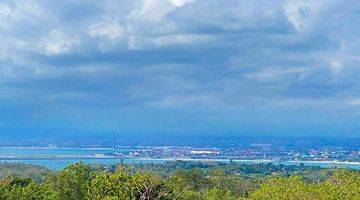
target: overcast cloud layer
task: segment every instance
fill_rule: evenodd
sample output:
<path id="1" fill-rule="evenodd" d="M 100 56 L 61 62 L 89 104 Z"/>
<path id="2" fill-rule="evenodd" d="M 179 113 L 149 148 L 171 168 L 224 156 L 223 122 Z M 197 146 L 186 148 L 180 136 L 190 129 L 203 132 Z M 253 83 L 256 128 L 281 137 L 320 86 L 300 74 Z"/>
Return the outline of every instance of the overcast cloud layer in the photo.
<path id="1" fill-rule="evenodd" d="M 264 135 L 359 136 L 360 104 L 360 38 L 360 2 L 356 0 L 351 1 L 333 0 L 302 1 L 210 0 L 108 0 L 98 1 L 66 0 L 57 1 L 39 0 L 0 0 L 0 134 L 24 136 L 39 134 L 61 135 L 107 134 L 116 123 L 119 132 L 125 134 L 207 134 Z"/>

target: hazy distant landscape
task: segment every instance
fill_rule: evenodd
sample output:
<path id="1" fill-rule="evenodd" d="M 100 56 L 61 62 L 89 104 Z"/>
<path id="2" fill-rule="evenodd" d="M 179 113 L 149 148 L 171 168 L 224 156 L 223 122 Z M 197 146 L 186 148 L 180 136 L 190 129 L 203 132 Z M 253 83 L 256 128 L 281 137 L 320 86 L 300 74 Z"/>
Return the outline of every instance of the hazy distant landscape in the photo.
<path id="1" fill-rule="evenodd" d="M 360 1 L 354 0 L 89 0 L 0 0 L 0 200 L 360 200 Z"/>
<path id="2" fill-rule="evenodd" d="M 334 167 L 360 169 L 360 139 L 320 138 L 265 138 L 247 138 L 233 139 L 231 143 L 227 140 L 219 140 L 215 144 L 214 139 L 207 138 L 207 141 L 201 141 L 194 139 L 186 143 L 174 140 L 166 146 L 162 140 L 161 143 L 165 146 L 150 142 L 146 146 L 142 145 L 137 145 L 135 141 L 131 143 L 125 143 L 121 141 L 115 144 L 112 142 L 89 143 L 89 141 L 75 143 L 70 140 L 47 143 L 35 142 L 0 143 L 0 160 L 3 162 L 18 162 L 41 165 L 54 169 L 61 169 L 70 164 L 76 163 L 82 160 L 87 163 L 92 164 L 101 164 L 124 163 L 131 164 L 152 163 L 157 164 L 169 161 L 181 160 L 186 161 L 217 161 L 225 163 L 232 161 L 242 163 L 280 163 L 288 165 L 297 165 L 301 163 L 312 166 L 327 167 Z"/>
<path id="3" fill-rule="evenodd" d="M 125 145 L 124 141 L 116 142 L 116 138 L 112 141 L 74 141 L 70 140 L 45 142 L 27 141 L 2 142 L 0 148 L 0 199 L 32 199 L 36 200 L 55 199 L 61 200 L 92 199 L 149 199 L 216 200 L 223 199 L 227 200 L 298 199 L 357 199 L 360 194 L 360 184 L 359 139 L 317 138 L 241 137 L 231 141 L 217 139 L 217 143 L 212 144 L 215 139 L 208 138 L 202 142 L 196 139 L 184 143 L 174 140 L 166 146 L 160 146 L 156 141 L 147 145 L 138 145 L 134 142 Z"/>

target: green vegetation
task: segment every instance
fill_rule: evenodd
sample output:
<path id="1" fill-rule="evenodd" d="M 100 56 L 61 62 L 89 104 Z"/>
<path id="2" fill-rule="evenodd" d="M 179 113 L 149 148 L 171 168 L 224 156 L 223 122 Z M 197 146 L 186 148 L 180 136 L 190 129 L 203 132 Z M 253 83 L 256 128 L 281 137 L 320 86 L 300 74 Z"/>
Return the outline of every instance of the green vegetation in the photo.
<path id="1" fill-rule="evenodd" d="M 313 168 L 302 166 L 287 166 L 267 164 L 250 165 L 233 163 L 227 164 L 213 163 L 176 162 L 157 165 L 142 165 L 138 166 L 126 165 L 119 165 L 114 169 L 109 169 L 104 166 L 91 166 L 80 163 L 70 166 L 58 172 L 48 173 L 38 181 L 27 176 L 11 175 L 4 178 L 0 181 L 0 200 L 78 200 L 138 200 L 228 200 L 265 200 L 269 199 L 284 200 L 292 199 L 303 200 L 360 199 L 360 171 Z"/>
<path id="2" fill-rule="evenodd" d="M 44 176 L 48 175 L 50 172 L 50 170 L 44 167 L 33 165 L 28 164 L 12 163 L 1 163 L 0 166 L 0 179 L 3 179 L 10 176 L 17 176 L 25 178 L 29 178 L 37 182 L 41 182 Z"/>

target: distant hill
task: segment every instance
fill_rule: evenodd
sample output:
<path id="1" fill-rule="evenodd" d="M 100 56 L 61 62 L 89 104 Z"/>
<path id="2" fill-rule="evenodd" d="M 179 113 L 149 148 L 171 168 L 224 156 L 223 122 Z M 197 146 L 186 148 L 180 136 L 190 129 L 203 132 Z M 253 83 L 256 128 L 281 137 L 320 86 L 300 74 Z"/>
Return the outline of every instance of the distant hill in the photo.
<path id="1" fill-rule="evenodd" d="M 51 173 L 51 170 L 48 169 L 44 167 L 29 164 L 13 163 L 0 163 L 0 179 L 2 179 L 9 176 L 18 176 L 28 178 L 30 178 L 38 182 L 39 182 L 47 175 Z"/>

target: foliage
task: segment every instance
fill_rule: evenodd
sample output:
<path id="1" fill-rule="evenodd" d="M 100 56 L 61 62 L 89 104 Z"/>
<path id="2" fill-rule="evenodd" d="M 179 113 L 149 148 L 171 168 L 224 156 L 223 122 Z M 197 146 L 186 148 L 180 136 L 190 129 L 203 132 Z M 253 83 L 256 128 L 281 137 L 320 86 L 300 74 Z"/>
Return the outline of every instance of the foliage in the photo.
<path id="1" fill-rule="evenodd" d="M 257 190 L 252 194 L 250 195 L 250 199 L 255 200 L 277 199 L 278 200 L 333 200 L 344 199 L 351 199 L 356 200 L 360 199 L 360 173 L 357 171 L 339 171 L 335 172 L 333 176 L 324 182 L 318 183 L 306 183 L 302 181 L 300 177 L 294 176 L 287 178 L 278 178 L 272 179 L 268 182 L 264 184 Z"/>
<path id="2" fill-rule="evenodd" d="M 246 166 L 233 164 L 222 165 L 206 164 L 199 165 L 192 163 L 180 163 L 182 167 L 179 167 L 167 176 L 156 174 L 152 169 L 164 169 L 165 166 L 146 166 L 138 167 L 122 165 L 110 170 L 104 167 L 92 167 L 80 162 L 70 166 L 58 172 L 47 175 L 42 181 L 38 182 L 28 177 L 9 176 L 0 180 L 0 200 L 128 200 L 246 200 L 293 200 L 313 200 L 360 199 L 360 172 L 348 170 L 333 170 L 298 168 L 287 168 L 287 173 L 279 173 L 283 166 L 263 165 Z M 271 171 L 277 173 L 268 173 L 263 169 L 267 168 Z M 246 170 L 248 174 L 238 174 Z M 316 179 L 311 177 L 314 171 Z M 171 169 L 175 166 L 167 164 Z"/>
<path id="3" fill-rule="evenodd" d="M 3 179 L 9 176 L 18 176 L 26 178 L 29 178 L 37 182 L 41 182 L 43 178 L 44 177 L 50 174 L 51 172 L 50 170 L 44 167 L 33 165 L 28 164 L 12 163 L 6 163 L 6 162 L 0 164 L 0 179 Z"/>

